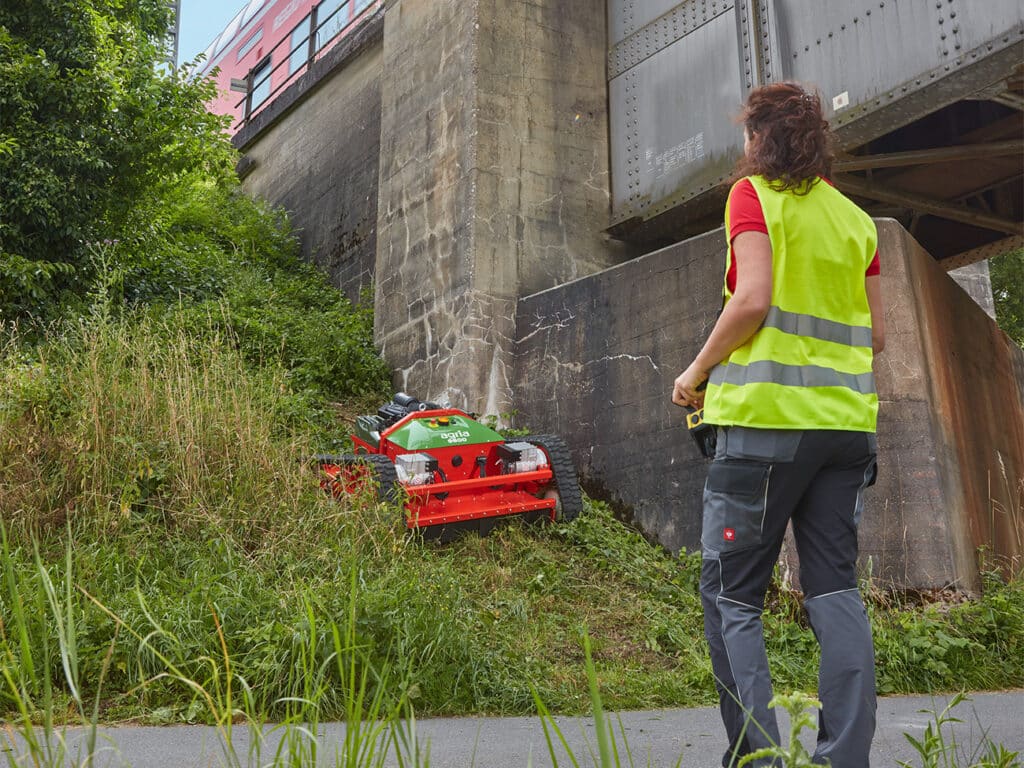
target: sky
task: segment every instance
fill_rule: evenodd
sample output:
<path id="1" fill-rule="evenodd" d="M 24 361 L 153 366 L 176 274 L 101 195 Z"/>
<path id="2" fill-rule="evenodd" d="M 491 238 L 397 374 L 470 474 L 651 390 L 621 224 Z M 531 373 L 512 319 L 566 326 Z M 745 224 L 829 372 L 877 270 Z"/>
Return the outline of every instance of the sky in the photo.
<path id="1" fill-rule="evenodd" d="M 230 20 L 246 5 L 248 0 L 181 0 L 181 13 L 179 35 L 178 64 L 189 61 L 204 50 L 225 27 Z"/>

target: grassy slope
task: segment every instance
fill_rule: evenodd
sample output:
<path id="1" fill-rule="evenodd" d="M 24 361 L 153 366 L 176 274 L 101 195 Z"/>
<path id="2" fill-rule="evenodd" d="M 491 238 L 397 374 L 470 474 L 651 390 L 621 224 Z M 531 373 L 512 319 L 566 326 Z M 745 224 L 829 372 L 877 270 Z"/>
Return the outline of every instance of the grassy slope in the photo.
<path id="1" fill-rule="evenodd" d="M 198 712 L 189 689 L 158 675 L 167 668 L 152 650 L 159 650 L 195 680 L 209 684 L 222 660 L 221 630 L 233 672 L 253 689 L 260 710 L 280 714 L 279 698 L 304 692 L 311 648 L 330 648 L 331 622 L 343 624 L 354 593 L 358 642 L 377 668 L 390 662 L 395 692 L 405 691 L 421 714 L 520 713 L 532 711 L 531 685 L 555 712 L 581 712 L 589 707 L 580 638 L 587 629 L 609 708 L 635 708 L 710 703 L 714 690 L 702 638 L 696 556 L 672 557 L 617 521 L 605 506 L 590 502 L 581 518 L 570 525 L 509 529 L 444 546 L 416 541 L 400 531 L 398 511 L 361 499 L 342 506 L 319 496 L 313 471 L 304 461 L 318 433 L 290 399 L 284 371 L 273 366 L 254 368 L 214 333 L 199 337 L 170 323 L 104 320 L 92 324 L 74 338 L 52 342 L 30 363 L 10 344 L 0 365 L 0 501 L 10 542 L 6 562 L 10 575 L 0 591 L 6 630 L 0 646 L 5 667 L 25 677 L 25 652 L 10 616 L 15 592 L 29 606 L 39 593 L 40 573 L 31 560 L 33 537 L 54 583 L 65 583 L 64 553 L 70 535 L 79 667 L 84 690 L 94 691 L 106 664 L 105 718 L 187 719 Z M 982 601 L 924 606 L 872 601 L 882 691 L 998 688 L 1024 685 L 1024 587 L 991 581 Z M 766 622 L 779 689 L 815 690 L 814 642 L 794 594 L 774 590 Z M 46 634 L 52 669 L 61 669 L 55 625 L 44 611 L 28 612 L 21 625 L 37 655 Z M 324 718 L 343 712 L 340 680 L 328 681 L 320 703 Z M 108 611 L 125 622 L 117 631 Z M 316 665 L 328 654 L 314 650 Z"/>
<path id="2" fill-rule="evenodd" d="M 295 259 L 295 244 L 278 215 L 201 178 L 184 180 L 155 211 L 143 241 L 100 247 L 96 252 L 96 280 L 79 311 L 86 319 L 53 326 L 30 343 L 15 333 L 0 342 L 0 511 L 9 541 L 0 591 L 0 671 L 5 672 L 0 711 L 45 692 L 40 669 L 63 669 L 59 624 L 44 588 L 47 575 L 64 597 L 64 625 L 75 625 L 78 674 L 86 693 L 100 687 L 108 720 L 141 715 L 156 720 L 198 717 L 194 691 L 165 676 L 169 662 L 199 684 L 216 684 L 226 667 L 252 690 L 256 708 L 280 715 L 282 697 L 308 695 L 311 678 L 324 683 L 317 699 L 324 718 L 344 713 L 343 686 L 326 663 L 335 623 L 346 635 L 353 602 L 357 642 L 374 669 L 391 668 L 390 696 L 406 693 L 421 714 L 521 713 L 533 710 L 532 685 L 555 712 L 579 712 L 589 708 L 580 638 L 588 630 L 608 706 L 616 709 L 706 703 L 714 696 L 697 595 L 698 556 L 672 557 L 614 519 L 607 507 L 591 502 L 572 525 L 508 530 L 442 547 L 408 538 L 399 526 L 401 512 L 361 499 L 341 506 L 322 496 L 307 458 L 341 435 L 328 399 L 343 399 L 347 415 L 376 407 L 387 373 L 373 349 L 370 311 L 351 306 L 319 273 Z M 1024 587 L 991 581 L 982 602 L 907 606 L 880 594 L 873 602 L 881 691 L 996 688 L 1024 684 Z M 794 594 L 774 589 L 765 621 L 779 688 L 813 690 L 815 645 Z"/>

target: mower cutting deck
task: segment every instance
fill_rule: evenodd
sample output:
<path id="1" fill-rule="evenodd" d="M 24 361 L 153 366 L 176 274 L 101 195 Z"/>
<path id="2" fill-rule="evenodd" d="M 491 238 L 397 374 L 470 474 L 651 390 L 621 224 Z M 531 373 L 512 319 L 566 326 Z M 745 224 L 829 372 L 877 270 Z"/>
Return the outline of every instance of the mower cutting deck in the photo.
<path id="1" fill-rule="evenodd" d="M 561 437 L 545 435 L 520 437 L 507 440 L 466 412 L 418 400 L 400 392 L 374 415 L 358 416 L 352 438 L 355 454 L 316 457 L 322 471 L 320 487 L 338 497 L 370 486 L 383 500 L 405 504 L 407 527 L 431 535 L 445 536 L 467 528 L 486 533 L 498 519 L 517 516 L 532 520 L 571 521 L 582 511 L 581 493 L 568 449 Z"/>

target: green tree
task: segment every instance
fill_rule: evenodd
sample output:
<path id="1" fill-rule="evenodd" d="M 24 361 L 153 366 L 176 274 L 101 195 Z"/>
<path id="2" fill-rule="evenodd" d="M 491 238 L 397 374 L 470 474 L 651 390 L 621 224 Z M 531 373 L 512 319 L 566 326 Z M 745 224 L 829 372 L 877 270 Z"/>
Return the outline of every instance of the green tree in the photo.
<path id="1" fill-rule="evenodd" d="M 63 294 L 81 292 L 90 281 L 89 243 L 123 238 L 138 200 L 153 196 L 153 189 L 183 172 L 203 168 L 220 175 L 230 172 L 232 154 L 222 118 L 210 114 L 205 107 L 213 85 L 192 79 L 188 70 L 169 71 L 159 66 L 170 12 L 165 0 L 24 0 L 0 4 L 0 147 L 0 282 L 0 316 L 44 315 L 48 302 Z"/>
<path id="2" fill-rule="evenodd" d="M 1024 248 L 1001 255 L 990 260 L 990 274 L 998 326 L 1020 345 L 1024 348 Z"/>

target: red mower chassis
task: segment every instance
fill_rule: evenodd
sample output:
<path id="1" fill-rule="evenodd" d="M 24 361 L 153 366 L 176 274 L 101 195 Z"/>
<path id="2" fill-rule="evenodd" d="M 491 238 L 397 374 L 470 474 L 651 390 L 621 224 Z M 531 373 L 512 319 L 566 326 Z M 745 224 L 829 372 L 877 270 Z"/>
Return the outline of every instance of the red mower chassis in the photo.
<path id="1" fill-rule="evenodd" d="M 445 536 L 467 528 L 486 533 L 498 519 L 516 516 L 532 520 L 571 521 L 582 509 L 581 493 L 568 450 L 561 437 L 544 435 L 506 439 L 465 412 L 422 402 L 400 393 L 373 416 L 358 416 L 352 440 L 355 454 L 316 457 L 321 471 L 321 488 L 337 496 L 369 490 L 385 501 L 404 504 L 407 527 L 431 536 Z"/>

